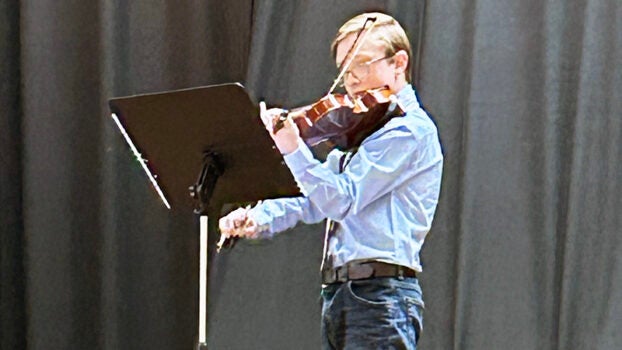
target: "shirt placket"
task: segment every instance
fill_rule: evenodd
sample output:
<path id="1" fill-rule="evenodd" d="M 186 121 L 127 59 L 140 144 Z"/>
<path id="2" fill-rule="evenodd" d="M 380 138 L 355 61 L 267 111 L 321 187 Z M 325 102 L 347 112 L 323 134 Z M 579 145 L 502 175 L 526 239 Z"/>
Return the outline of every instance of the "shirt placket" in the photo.
<path id="1" fill-rule="evenodd" d="M 331 239 L 335 239 L 335 235 L 339 225 L 336 221 L 327 218 L 324 240 L 321 268 L 322 274 L 326 271 L 332 270 L 334 267 L 334 252 L 330 248 Z M 339 165 L 339 173 L 343 172 L 350 161 L 354 153 L 353 151 L 344 152 L 340 158 Z"/>

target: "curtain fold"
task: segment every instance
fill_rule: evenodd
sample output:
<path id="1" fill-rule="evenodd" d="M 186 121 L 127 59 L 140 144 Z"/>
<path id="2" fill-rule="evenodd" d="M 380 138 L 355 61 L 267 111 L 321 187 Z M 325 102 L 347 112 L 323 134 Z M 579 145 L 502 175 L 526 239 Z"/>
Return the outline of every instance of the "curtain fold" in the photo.
<path id="1" fill-rule="evenodd" d="M 14 349 L 26 347 L 25 318 L 25 284 L 23 258 L 24 254 L 22 188 L 22 163 L 21 156 L 23 144 L 21 140 L 20 72 L 20 9 L 16 2 L 1 2 L 0 7 L 0 198 L 0 223 L 3 227 L 0 231 L 0 349 Z"/>
<path id="2" fill-rule="evenodd" d="M 566 349 L 572 347 L 611 349 L 620 346 L 622 340 L 611 332 L 613 310 L 619 309 L 620 285 L 619 258 L 606 252 L 619 248 L 620 180 L 608 174 L 619 174 L 619 166 L 611 157 L 620 158 L 620 126 L 619 94 L 615 87 L 620 84 L 620 5 L 613 2 L 582 1 L 567 3 L 554 1 L 526 3 L 479 1 L 465 9 L 463 4 L 428 3 L 421 89 L 423 100 L 439 118 L 440 129 L 448 155 L 449 169 L 453 169 L 452 155 L 462 162 L 461 172 L 446 172 L 436 228 L 457 224 L 455 255 L 446 257 L 444 267 L 456 266 L 457 276 L 438 285 L 455 297 L 453 342 L 434 336 L 432 348 L 451 348 Z M 446 242 L 435 233 L 429 241 L 423 256 L 428 256 Z M 447 297 L 429 299 L 432 309 L 438 303 L 448 310 Z M 445 315 L 445 323 L 453 320 Z M 451 36 L 462 28 L 460 35 Z"/>

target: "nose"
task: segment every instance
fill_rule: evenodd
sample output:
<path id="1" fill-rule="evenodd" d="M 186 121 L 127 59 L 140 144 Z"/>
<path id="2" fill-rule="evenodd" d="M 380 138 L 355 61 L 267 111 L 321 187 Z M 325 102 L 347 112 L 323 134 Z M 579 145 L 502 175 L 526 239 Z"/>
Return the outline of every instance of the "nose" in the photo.
<path id="1" fill-rule="evenodd" d="M 346 74 L 344 76 L 343 82 L 345 87 L 351 87 L 356 85 L 360 83 L 360 79 L 355 75 L 351 72 L 346 72 Z"/>
<path id="2" fill-rule="evenodd" d="M 360 78 L 351 70 L 350 70 L 345 73 L 344 81 L 345 81 L 351 78 L 355 80 L 356 82 L 360 82 Z"/>

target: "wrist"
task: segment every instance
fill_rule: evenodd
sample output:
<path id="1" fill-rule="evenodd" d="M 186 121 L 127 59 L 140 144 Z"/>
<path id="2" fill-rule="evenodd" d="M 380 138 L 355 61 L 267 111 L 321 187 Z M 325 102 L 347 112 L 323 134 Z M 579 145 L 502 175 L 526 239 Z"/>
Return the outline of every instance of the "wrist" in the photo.
<path id="1" fill-rule="evenodd" d="M 298 142 L 298 138 L 294 138 L 296 139 L 291 139 L 285 140 L 277 145 L 281 154 L 283 155 L 287 155 L 292 153 L 296 151 L 297 150 L 299 146 Z"/>

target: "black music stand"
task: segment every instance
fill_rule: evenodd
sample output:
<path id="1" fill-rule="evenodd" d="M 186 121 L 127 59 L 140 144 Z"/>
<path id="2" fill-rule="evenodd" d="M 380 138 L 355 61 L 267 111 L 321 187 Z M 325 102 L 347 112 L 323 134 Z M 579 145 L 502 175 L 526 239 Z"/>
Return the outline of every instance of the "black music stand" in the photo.
<path id="1" fill-rule="evenodd" d="M 109 106 L 116 124 L 144 169 L 164 204 L 171 210 L 193 211 L 200 215 L 199 326 L 197 349 L 207 349 L 207 304 L 208 216 L 218 218 L 222 205 L 226 203 L 246 203 L 268 198 L 286 197 L 299 195 L 299 189 L 259 118 L 258 110 L 241 84 L 234 83 L 109 99 Z"/>

